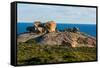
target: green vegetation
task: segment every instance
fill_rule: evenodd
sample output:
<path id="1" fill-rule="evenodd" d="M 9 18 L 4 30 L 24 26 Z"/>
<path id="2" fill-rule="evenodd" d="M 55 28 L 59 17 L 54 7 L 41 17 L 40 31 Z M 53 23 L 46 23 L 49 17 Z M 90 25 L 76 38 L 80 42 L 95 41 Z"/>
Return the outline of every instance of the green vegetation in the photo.
<path id="1" fill-rule="evenodd" d="M 17 46 L 17 60 L 18 64 L 17 62 L 18 65 L 33 64 L 41 64 L 52 63 L 67 62 L 82 61 L 89 61 L 96 60 L 96 50 L 95 46 L 94 48 L 89 47 L 91 48 L 87 47 L 81 47 L 73 48 L 60 45 L 61 46 L 53 45 L 55 46 L 45 45 L 38 45 L 34 40 L 30 40 L 25 43 L 18 43 Z"/>

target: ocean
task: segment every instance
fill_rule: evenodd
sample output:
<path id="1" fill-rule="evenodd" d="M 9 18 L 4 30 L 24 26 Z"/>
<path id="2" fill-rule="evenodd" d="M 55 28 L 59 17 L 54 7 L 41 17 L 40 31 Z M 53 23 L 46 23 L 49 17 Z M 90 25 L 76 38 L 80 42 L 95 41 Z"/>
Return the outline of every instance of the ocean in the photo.
<path id="1" fill-rule="evenodd" d="M 60 30 L 64 30 L 65 28 L 69 28 L 76 27 L 80 29 L 80 32 L 83 32 L 92 36 L 96 37 L 96 25 L 94 24 L 59 24 L 61 23 L 57 24 L 57 29 Z M 28 26 L 32 26 L 34 24 L 32 23 L 17 23 L 17 34 L 24 33 L 22 32 L 27 32 L 26 29 Z"/>

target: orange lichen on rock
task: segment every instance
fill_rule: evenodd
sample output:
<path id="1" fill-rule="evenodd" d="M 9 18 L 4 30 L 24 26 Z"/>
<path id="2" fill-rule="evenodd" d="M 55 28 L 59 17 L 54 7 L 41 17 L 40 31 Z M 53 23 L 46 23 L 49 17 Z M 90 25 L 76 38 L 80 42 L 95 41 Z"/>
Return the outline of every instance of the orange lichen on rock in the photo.
<path id="1" fill-rule="evenodd" d="M 54 21 L 50 21 L 46 23 L 47 30 L 50 32 L 55 32 L 56 30 L 56 22 Z"/>

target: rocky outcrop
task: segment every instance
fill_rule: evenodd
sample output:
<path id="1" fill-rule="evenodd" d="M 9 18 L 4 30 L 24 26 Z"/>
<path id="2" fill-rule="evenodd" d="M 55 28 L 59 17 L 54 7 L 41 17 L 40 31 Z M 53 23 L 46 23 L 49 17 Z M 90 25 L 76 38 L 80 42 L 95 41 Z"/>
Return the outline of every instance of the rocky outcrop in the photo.
<path id="1" fill-rule="evenodd" d="M 56 22 L 54 21 L 49 21 L 45 23 L 45 26 L 48 32 L 55 32 L 56 30 Z"/>
<path id="2" fill-rule="evenodd" d="M 88 47 L 92 47 L 96 46 L 96 40 L 94 38 L 88 37 L 81 35 L 81 33 L 65 32 L 58 32 L 60 33 L 55 32 L 53 33 L 49 33 L 45 35 L 42 37 L 41 38 L 39 42 L 38 43 L 42 45 L 59 45 L 63 46 L 61 45 L 72 47 L 80 47 L 84 45 L 85 46 L 86 45 Z"/>
<path id="3" fill-rule="evenodd" d="M 72 42 L 71 39 L 66 36 L 66 33 L 60 33 L 52 32 L 54 33 L 49 33 L 41 37 L 40 41 L 39 42 L 40 44 L 45 45 L 65 45 L 67 42 L 70 46 Z"/>
<path id="4" fill-rule="evenodd" d="M 43 23 L 42 25 L 40 21 L 35 21 L 33 27 L 34 25 L 35 31 L 35 33 L 41 33 L 45 32 L 45 26 L 44 28 Z"/>
<path id="5" fill-rule="evenodd" d="M 26 42 L 31 39 L 34 39 L 43 35 L 45 34 L 43 33 L 39 34 L 35 33 L 24 33 L 19 35 L 18 35 L 17 39 L 17 43 L 22 42 Z"/>
<path id="6" fill-rule="evenodd" d="M 43 34 L 29 34 L 31 33 L 23 34 L 18 36 L 18 42 L 26 42 L 31 39 L 33 39 L 38 43 L 36 44 L 43 45 L 48 45 L 52 46 L 56 45 L 60 46 L 75 47 L 83 47 L 81 46 L 90 47 L 95 47 L 96 45 L 96 39 L 92 37 L 88 36 L 85 36 L 80 33 L 81 32 L 74 33 L 76 32 L 69 32 L 65 31 L 67 32 L 54 32 Z"/>
<path id="7" fill-rule="evenodd" d="M 79 32 L 79 28 L 75 27 L 71 28 L 68 28 L 64 30 L 70 32 L 76 32 L 74 33 Z"/>
<path id="8" fill-rule="evenodd" d="M 35 21 L 33 26 L 26 27 L 28 28 L 26 30 L 29 32 L 33 32 L 38 34 L 39 33 L 44 33 L 51 32 L 55 32 L 56 30 L 56 22 L 54 21 L 49 21 L 45 23 L 41 23 L 40 21 Z"/>
<path id="9" fill-rule="evenodd" d="M 91 37 L 79 37 L 77 40 L 78 43 L 81 44 L 85 44 L 89 46 L 90 47 L 95 47 L 96 43 L 96 39 Z"/>
<path id="10" fill-rule="evenodd" d="M 34 25 L 32 27 L 28 27 L 27 29 L 29 32 L 18 35 L 17 40 L 18 44 L 20 42 L 27 42 L 27 41 L 32 39 L 36 41 L 38 43 L 36 44 L 43 45 L 56 45 L 61 46 L 76 47 L 83 47 L 81 46 L 90 47 L 95 47 L 96 45 L 96 38 L 95 38 L 91 36 L 80 32 L 79 30 L 80 29 L 76 27 L 64 29 L 66 30 L 62 32 L 58 31 L 56 31 L 56 22 L 54 21 L 49 21 L 46 23 L 42 23 L 39 21 L 35 21 Z"/>

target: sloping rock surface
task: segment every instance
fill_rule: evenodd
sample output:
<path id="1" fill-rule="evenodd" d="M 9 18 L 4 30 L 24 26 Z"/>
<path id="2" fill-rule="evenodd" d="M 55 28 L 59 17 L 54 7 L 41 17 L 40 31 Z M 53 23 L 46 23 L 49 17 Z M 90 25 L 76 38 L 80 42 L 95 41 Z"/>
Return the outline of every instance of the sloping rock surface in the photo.
<path id="1" fill-rule="evenodd" d="M 94 47 L 96 46 L 96 41 L 95 37 L 90 36 L 86 35 L 81 34 L 83 33 L 77 32 L 78 33 L 70 32 L 66 32 L 68 31 L 64 32 L 54 32 L 43 34 L 32 34 L 28 33 L 20 35 L 19 35 L 17 40 L 19 41 L 17 42 L 25 42 L 31 39 L 32 39 L 36 40 L 39 45 L 62 45 L 72 47 L 79 47 L 83 46 Z"/>

